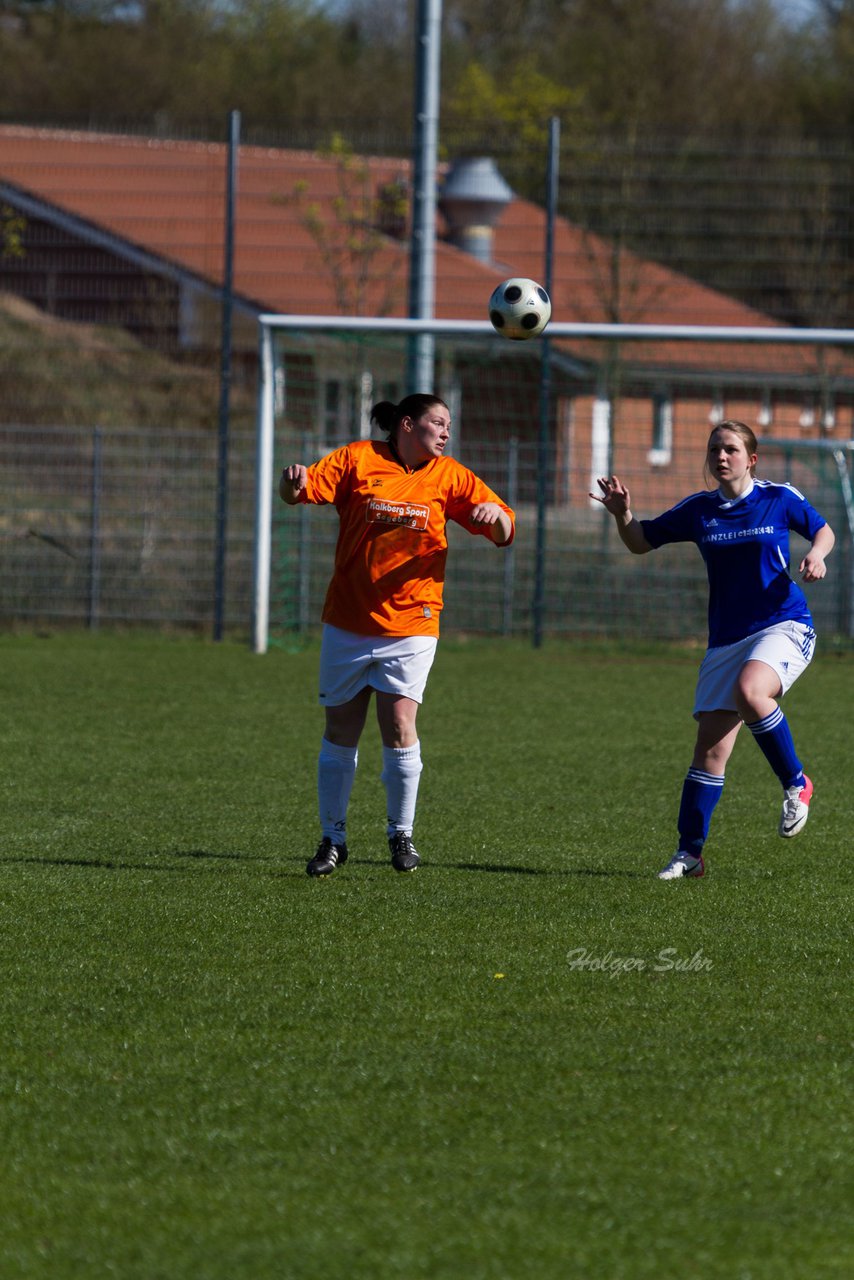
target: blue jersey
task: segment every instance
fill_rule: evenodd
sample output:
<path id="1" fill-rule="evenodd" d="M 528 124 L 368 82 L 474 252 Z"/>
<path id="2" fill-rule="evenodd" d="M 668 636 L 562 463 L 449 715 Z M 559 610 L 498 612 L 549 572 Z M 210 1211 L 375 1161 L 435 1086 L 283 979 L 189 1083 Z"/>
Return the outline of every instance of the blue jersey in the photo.
<path id="1" fill-rule="evenodd" d="M 746 496 L 731 502 L 719 491 L 695 493 L 655 519 L 639 521 L 645 537 L 654 549 L 669 543 L 695 541 L 705 562 L 710 588 L 708 616 L 710 648 L 730 644 L 781 621 L 791 620 L 813 625 L 805 594 L 789 575 L 789 532 L 791 528 L 811 542 L 826 521 L 794 486 L 758 480 Z"/>

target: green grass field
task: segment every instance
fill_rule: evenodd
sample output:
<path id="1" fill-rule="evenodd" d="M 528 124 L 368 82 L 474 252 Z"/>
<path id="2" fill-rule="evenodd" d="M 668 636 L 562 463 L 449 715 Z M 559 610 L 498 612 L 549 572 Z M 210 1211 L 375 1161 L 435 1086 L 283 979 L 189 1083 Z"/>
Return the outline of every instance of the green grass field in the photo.
<path id="1" fill-rule="evenodd" d="M 387 863 L 378 735 L 368 723 L 351 810 L 349 863 L 327 881 L 310 881 L 303 868 L 316 843 L 314 776 L 322 716 L 315 702 L 316 648 L 255 657 L 242 647 L 179 639 L 71 635 L 0 637 L 2 1052 L 1 1276 L 137 1280 L 717 1280 L 820 1280 L 854 1273 L 850 1210 L 850 835 L 852 828 L 851 658 L 819 658 L 786 700 L 797 743 L 817 787 L 810 824 L 796 841 L 778 839 L 779 786 L 746 733 L 735 751 L 701 881 L 664 884 L 653 875 L 675 849 L 674 816 L 694 737 L 690 709 L 697 656 L 443 641 L 419 721 L 425 762 L 416 835 L 424 866 L 401 877 Z"/>

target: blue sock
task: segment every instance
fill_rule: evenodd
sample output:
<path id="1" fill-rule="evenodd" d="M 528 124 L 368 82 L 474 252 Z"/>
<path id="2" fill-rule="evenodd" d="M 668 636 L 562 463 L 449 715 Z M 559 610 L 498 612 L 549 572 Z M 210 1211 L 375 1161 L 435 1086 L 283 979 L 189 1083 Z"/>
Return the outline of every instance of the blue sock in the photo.
<path id="1" fill-rule="evenodd" d="M 707 837 L 712 814 L 721 796 L 725 780 L 724 775 L 715 775 L 692 767 L 688 770 L 683 786 L 678 818 L 679 850 L 700 857 Z"/>
<path id="2" fill-rule="evenodd" d="M 790 730 L 785 716 L 779 707 L 775 707 L 774 711 L 764 718 L 747 726 L 784 788 L 801 787 L 805 786 L 802 766 L 796 752 Z"/>

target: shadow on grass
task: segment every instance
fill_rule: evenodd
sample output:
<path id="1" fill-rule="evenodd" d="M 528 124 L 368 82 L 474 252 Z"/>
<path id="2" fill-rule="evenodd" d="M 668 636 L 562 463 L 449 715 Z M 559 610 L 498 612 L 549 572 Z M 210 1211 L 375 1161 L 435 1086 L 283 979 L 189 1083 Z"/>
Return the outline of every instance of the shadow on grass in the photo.
<path id="1" fill-rule="evenodd" d="M 273 862 L 273 858 L 268 855 L 252 855 L 239 852 L 216 852 L 204 850 L 149 850 L 140 857 L 162 859 L 156 862 L 134 860 L 133 856 L 121 861 L 104 858 L 79 856 L 21 855 L 0 858 L 0 864 L 9 865 L 13 864 L 71 867 L 116 870 L 174 872 L 180 870 L 179 866 L 168 864 L 167 859 L 223 860 L 242 862 Z"/>
<path id="2" fill-rule="evenodd" d="M 155 850 L 141 856 L 159 861 L 118 860 L 90 857 L 21 855 L 0 857 L 0 865 L 29 865 L 51 867 L 73 867 L 122 871 L 178 872 L 181 866 L 168 860 L 187 859 L 201 863 L 208 860 L 242 863 L 266 863 L 279 868 L 283 862 L 305 867 L 304 855 L 279 858 L 272 855 L 253 855 L 235 851 L 221 852 L 206 850 Z M 503 863 L 443 862 L 424 862 L 420 869 L 429 872 L 459 871 L 501 875 L 555 877 L 648 878 L 648 873 L 628 869 L 583 867 L 541 868 Z M 354 858 L 350 856 L 349 867 L 389 868 L 388 858 Z M 213 874 L 217 867 L 198 868 Z M 283 874 L 281 870 L 272 873 Z"/>
<path id="3" fill-rule="evenodd" d="M 163 856 L 200 859 L 217 859 L 241 861 L 264 862 L 277 861 L 272 855 L 265 855 L 249 854 L 237 851 L 221 852 L 216 852 L 208 850 L 169 850 L 163 852 Z"/>
<path id="4" fill-rule="evenodd" d="M 639 878 L 645 874 L 638 871 L 610 868 L 571 867 L 559 868 L 536 868 L 506 864 L 470 863 L 443 864 L 436 869 L 447 869 L 491 873 L 538 876 L 563 877 L 583 876 L 596 877 Z"/>
<path id="5" fill-rule="evenodd" d="M 431 872 L 460 871 L 493 874 L 552 877 L 569 877 L 648 878 L 648 873 L 642 871 L 612 868 L 573 867 L 553 868 L 540 868 L 504 863 L 442 862 L 432 861 L 422 861 L 420 869 Z M 354 858 L 351 853 L 346 866 L 389 867 L 388 859 L 376 858 Z M 286 861 L 302 861 L 302 859 L 290 858 Z"/>
<path id="6" fill-rule="evenodd" d="M 161 871 L 176 870 L 177 868 L 162 865 L 131 861 L 121 862 L 98 858 L 24 855 L 0 858 L 2 865 L 29 865 L 49 867 L 73 867 L 116 870 L 142 870 Z"/>

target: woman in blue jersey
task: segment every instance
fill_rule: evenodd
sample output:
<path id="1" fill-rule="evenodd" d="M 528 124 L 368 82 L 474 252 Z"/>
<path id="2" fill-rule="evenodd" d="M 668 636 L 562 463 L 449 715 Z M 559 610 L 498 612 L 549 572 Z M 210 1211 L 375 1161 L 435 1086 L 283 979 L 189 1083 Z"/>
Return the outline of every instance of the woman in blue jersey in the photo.
<path id="1" fill-rule="evenodd" d="M 789 530 L 794 530 L 812 543 L 798 569 L 806 583 L 825 577 L 825 558 L 834 546 L 834 534 L 827 522 L 793 486 L 755 479 L 757 440 L 749 426 L 727 419 L 712 431 L 707 448 L 707 471 L 719 487 L 691 495 L 655 519 L 638 521 L 631 513 L 629 491 L 616 476 L 597 480 L 601 493 L 594 495 L 615 518 L 621 539 L 632 553 L 644 554 L 672 542 L 695 541 L 706 564 L 709 583 L 709 646 L 699 671 L 694 710 L 698 726 L 694 756 L 683 785 L 678 821 L 679 849 L 658 877 L 666 880 L 704 875 L 703 851 L 713 811 L 723 790 L 726 765 L 742 723 L 746 723 L 783 786 L 784 798 L 778 833 L 785 838 L 799 834 L 807 820 L 814 784 L 803 772 L 787 721 L 777 702 L 811 661 L 816 639 L 805 594 L 789 575 Z"/>

